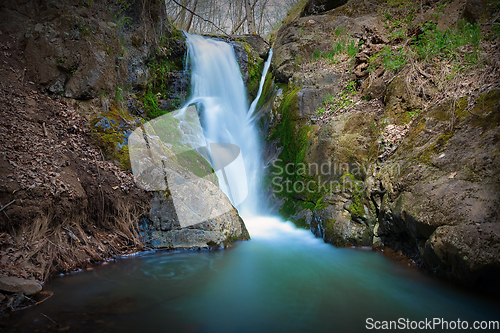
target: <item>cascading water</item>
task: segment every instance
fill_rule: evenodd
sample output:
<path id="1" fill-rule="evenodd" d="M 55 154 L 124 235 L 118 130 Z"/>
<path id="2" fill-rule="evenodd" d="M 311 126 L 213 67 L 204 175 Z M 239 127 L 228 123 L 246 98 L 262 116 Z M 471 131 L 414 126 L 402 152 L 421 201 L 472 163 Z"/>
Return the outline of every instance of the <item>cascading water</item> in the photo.
<path id="1" fill-rule="evenodd" d="M 258 100 L 262 92 L 262 88 L 272 55 L 272 50 L 264 66 L 264 71 L 257 96 L 253 103 L 248 107 L 245 87 L 234 51 L 231 45 L 221 41 L 197 35 L 186 33 L 186 40 L 188 47 L 188 55 L 191 72 L 192 96 L 185 106 L 196 104 L 201 111 L 201 119 L 207 143 L 231 143 L 240 148 L 244 166 L 229 168 L 223 176 L 222 171 L 216 170 L 219 181 L 220 187 L 238 209 L 241 215 L 246 216 L 262 214 L 260 201 L 259 178 L 262 168 L 261 146 L 258 137 L 258 132 L 253 115 Z"/>

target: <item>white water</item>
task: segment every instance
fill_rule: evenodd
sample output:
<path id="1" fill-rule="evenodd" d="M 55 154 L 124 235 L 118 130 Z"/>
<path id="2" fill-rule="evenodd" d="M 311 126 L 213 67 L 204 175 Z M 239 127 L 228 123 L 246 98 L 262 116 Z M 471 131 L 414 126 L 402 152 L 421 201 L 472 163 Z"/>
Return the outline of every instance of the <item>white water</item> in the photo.
<path id="1" fill-rule="evenodd" d="M 252 216 L 264 214 L 259 179 L 263 169 L 261 145 L 259 140 L 254 111 L 261 94 L 266 74 L 269 68 L 272 50 L 266 62 L 257 96 L 249 108 L 247 101 L 246 90 L 233 48 L 230 44 L 202 36 L 186 33 L 189 62 L 191 69 L 191 81 L 193 92 L 191 99 L 185 105 L 197 104 L 201 110 L 201 120 L 206 140 L 210 143 L 232 143 L 240 148 L 244 166 L 240 165 L 226 169 L 227 185 L 221 171 L 217 171 L 220 187 L 237 208 L 242 216 Z"/>

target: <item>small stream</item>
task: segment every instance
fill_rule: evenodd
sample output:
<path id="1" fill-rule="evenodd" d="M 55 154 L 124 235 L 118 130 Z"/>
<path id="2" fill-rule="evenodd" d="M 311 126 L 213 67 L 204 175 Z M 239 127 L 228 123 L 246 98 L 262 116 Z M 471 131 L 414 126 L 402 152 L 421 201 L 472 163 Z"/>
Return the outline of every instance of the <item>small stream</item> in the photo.
<path id="1" fill-rule="evenodd" d="M 219 182 L 229 198 L 245 198 L 238 207 L 253 240 L 236 243 L 232 249 L 213 251 L 157 252 L 122 259 L 81 272 L 54 278 L 44 288 L 55 293 L 51 298 L 37 306 L 14 313 L 6 320 L 11 332 L 48 332 L 57 331 L 80 332 L 358 332 L 365 330 L 367 317 L 379 321 L 406 319 L 413 321 L 438 318 L 449 321 L 466 320 L 471 328 L 474 321 L 500 320 L 500 306 L 448 286 L 420 272 L 390 261 L 376 252 L 336 248 L 313 236 L 310 231 L 295 228 L 292 224 L 266 214 L 262 208 L 265 201 L 258 188 L 259 178 L 264 164 L 253 113 L 255 105 L 247 106 L 245 90 L 233 50 L 227 43 L 187 34 L 187 39 L 192 69 L 193 95 L 188 104 L 203 105 L 202 123 L 206 142 L 230 142 L 240 147 L 245 168 L 227 176 L 228 182 Z M 269 61 L 264 69 L 264 77 L 269 65 Z"/>

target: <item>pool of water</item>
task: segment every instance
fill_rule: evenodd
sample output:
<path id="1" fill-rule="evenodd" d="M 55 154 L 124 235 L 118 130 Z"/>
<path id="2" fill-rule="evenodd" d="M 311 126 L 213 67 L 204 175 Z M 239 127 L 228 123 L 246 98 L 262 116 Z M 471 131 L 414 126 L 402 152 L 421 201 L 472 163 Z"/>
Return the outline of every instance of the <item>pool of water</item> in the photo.
<path id="1" fill-rule="evenodd" d="M 442 318 L 449 321 L 468 320 L 470 325 L 477 320 L 500 320 L 500 307 L 485 300 L 459 291 L 421 273 L 392 262 L 375 252 L 336 248 L 312 236 L 309 231 L 296 229 L 293 225 L 268 217 L 245 219 L 252 236 L 252 241 L 237 243 L 233 249 L 214 251 L 157 252 L 123 259 L 85 271 L 55 278 L 47 284 L 45 289 L 55 292 L 52 297 L 38 306 L 14 313 L 8 320 L 15 332 L 66 330 L 70 332 L 357 332 L 365 330 L 367 317 L 379 321 L 397 320 L 402 318 L 414 321 L 436 318 Z"/>

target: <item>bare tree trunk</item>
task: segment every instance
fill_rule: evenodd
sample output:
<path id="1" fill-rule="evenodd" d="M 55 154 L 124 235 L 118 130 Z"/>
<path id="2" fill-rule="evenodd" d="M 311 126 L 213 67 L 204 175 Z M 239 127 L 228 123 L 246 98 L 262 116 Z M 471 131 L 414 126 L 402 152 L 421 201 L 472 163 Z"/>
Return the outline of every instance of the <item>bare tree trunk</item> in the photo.
<path id="1" fill-rule="evenodd" d="M 195 13 L 198 1 L 199 0 L 193 0 L 192 11 L 189 15 L 187 24 L 185 30 L 187 32 L 189 32 L 192 22 L 193 18 L 193 13 L 194 11 Z"/>
<path id="2" fill-rule="evenodd" d="M 255 24 L 253 12 L 253 7 L 251 3 L 252 0 L 245 0 L 245 7 L 247 23 L 248 31 L 249 34 L 254 34 L 256 33 L 256 29 Z M 256 0 L 255 3 L 257 2 Z"/>
<path id="3" fill-rule="evenodd" d="M 183 30 L 186 25 L 186 9 L 182 7 L 181 8 L 174 20 L 173 19 L 172 23 L 175 23 L 179 29 Z M 180 4 L 186 7 L 189 6 L 190 0 L 185 0 Z"/>
<path id="4" fill-rule="evenodd" d="M 231 32 L 231 34 L 235 34 L 237 31 L 246 20 L 247 22 L 247 19 L 248 15 L 245 15 L 237 25 L 233 26 L 233 28 Z M 255 0 L 255 1 L 251 7 L 251 10 L 249 11 L 253 11 L 254 8 L 258 1 L 259 0 Z M 245 5 L 246 7 L 247 0 L 243 0 L 245 1 Z M 254 25 L 254 30 L 255 28 L 255 23 Z M 247 13 L 249 12 L 248 10 Z"/>
<path id="5" fill-rule="evenodd" d="M 258 34 L 262 35 L 263 31 L 263 25 L 262 27 L 263 17 L 264 11 L 265 11 L 268 0 L 264 0 L 264 2 L 262 4 L 260 14 L 260 18 L 258 26 Z"/>

